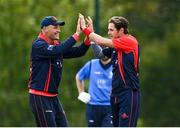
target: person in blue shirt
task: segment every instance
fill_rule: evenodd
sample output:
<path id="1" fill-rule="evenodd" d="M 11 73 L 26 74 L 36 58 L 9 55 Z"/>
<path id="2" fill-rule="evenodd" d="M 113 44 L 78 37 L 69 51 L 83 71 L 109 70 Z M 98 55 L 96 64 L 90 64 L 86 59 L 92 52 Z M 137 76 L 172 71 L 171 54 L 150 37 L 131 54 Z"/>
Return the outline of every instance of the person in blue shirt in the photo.
<path id="1" fill-rule="evenodd" d="M 89 61 L 80 69 L 76 75 L 76 83 L 78 90 L 79 94 L 78 99 L 85 103 L 87 103 L 86 113 L 86 117 L 88 125 L 88 127 L 112 127 L 112 117 L 110 103 L 110 98 L 112 86 L 112 68 L 111 59 L 105 57 L 101 59 L 93 59 Z M 85 90 L 84 80 L 86 80 L 89 79 L 88 94 Z"/>

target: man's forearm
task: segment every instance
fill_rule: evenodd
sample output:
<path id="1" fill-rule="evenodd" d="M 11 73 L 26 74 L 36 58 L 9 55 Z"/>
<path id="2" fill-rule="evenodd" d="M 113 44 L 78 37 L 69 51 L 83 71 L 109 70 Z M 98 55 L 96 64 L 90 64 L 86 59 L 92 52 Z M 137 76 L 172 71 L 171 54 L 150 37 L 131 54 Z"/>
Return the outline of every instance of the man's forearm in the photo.
<path id="1" fill-rule="evenodd" d="M 103 54 L 101 46 L 100 46 L 96 44 L 91 44 L 91 46 L 93 50 L 93 52 L 96 58 L 101 59 L 105 57 L 105 55 Z"/>
<path id="2" fill-rule="evenodd" d="M 79 93 L 84 92 L 84 82 L 79 80 L 79 78 L 77 74 L 76 76 L 76 85 Z"/>

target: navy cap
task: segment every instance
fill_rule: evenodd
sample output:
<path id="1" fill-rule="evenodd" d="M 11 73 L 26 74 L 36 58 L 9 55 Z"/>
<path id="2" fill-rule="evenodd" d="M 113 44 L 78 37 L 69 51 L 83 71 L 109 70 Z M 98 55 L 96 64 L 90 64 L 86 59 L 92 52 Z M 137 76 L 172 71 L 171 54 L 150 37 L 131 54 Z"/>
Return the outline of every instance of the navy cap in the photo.
<path id="1" fill-rule="evenodd" d="M 65 23 L 64 21 L 58 21 L 56 17 L 54 16 L 47 16 L 43 18 L 41 22 L 41 29 L 46 26 L 52 25 L 57 26 L 58 25 L 62 26 L 66 24 Z"/>

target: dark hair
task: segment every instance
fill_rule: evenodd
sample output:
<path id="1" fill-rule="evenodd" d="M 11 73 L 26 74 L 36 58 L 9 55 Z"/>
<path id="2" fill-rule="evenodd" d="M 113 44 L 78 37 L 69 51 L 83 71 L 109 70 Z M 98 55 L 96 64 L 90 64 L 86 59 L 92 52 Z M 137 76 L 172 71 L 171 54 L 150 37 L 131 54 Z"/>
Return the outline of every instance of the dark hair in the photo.
<path id="1" fill-rule="evenodd" d="M 126 34 L 130 33 L 128 31 L 128 25 L 129 23 L 127 19 L 123 17 L 119 16 L 114 16 L 110 18 L 108 22 L 111 23 L 113 23 L 114 24 L 116 29 L 119 30 L 122 28 L 124 28 L 124 33 Z"/>

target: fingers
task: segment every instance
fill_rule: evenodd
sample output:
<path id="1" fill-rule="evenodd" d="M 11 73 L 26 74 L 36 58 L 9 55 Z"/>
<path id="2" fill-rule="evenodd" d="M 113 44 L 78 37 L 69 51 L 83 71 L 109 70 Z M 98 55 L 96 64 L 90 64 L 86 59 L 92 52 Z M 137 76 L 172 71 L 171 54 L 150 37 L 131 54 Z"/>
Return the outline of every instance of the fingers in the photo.
<path id="1" fill-rule="evenodd" d="M 80 18 L 78 18 L 76 30 L 76 33 L 79 35 L 81 33 L 80 22 Z"/>
<path id="2" fill-rule="evenodd" d="M 80 12 L 79 14 L 80 24 L 82 21 L 82 23 L 86 21 L 84 21 L 84 17 Z"/>
<path id="3" fill-rule="evenodd" d="M 89 16 L 88 15 L 88 19 L 92 21 L 91 17 Z"/>
<path id="4" fill-rule="evenodd" d="M 89 15 L 87 19 L 86 17 L 86 20 L 87 22 L 92 24 L 93 22 L 90 16 Z"/>
<path id="5" fill-rule="evenodd" d="M 80 25 L 80 26 L 83 30 L 86 26 L 85 20 L 83 15 L 80 13 L 79 12 Z"/>
<path id="6" fill-rule="evenodd" d="M 87 19 L 86 17 L 87 25 L 90 29 L 93 33 L 94 32 L 93 23 L 92 19 L 91 19 L 89 15 Z"/>
<path id="7" fill-rule="evenodd" d="M 79 17 L 82 18 L 84 18 L 84 16 L 80 13 L 79 12 Z"/>
<path id="8" fill-rule="evenodd" d="M 92 32 L 93 30 L 94 32 L 93 25 L 93 21 L 89 15 L 86 19 L 86 22 L 84 17 L 85 16 L 80 13 L 79 14 L 80 26 L 81 30 L 82 29 L 86 28 L 86 26 L 90 28 Z M 86 23 L 87 20 L 87 25 Z"/>
<path id="9" fill-rule="evenodd" d="M 90 16 L 89 15 L 87 19 L 86 17 L 86 21 L 89 23 L 93 23 L 93 22 Z M 84 14 L 83 16 L 80 12 L 79 15 L 80 20 L 84 20 Z"/>

